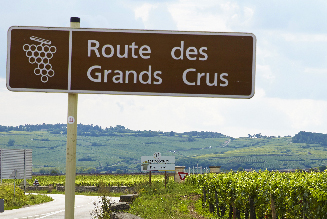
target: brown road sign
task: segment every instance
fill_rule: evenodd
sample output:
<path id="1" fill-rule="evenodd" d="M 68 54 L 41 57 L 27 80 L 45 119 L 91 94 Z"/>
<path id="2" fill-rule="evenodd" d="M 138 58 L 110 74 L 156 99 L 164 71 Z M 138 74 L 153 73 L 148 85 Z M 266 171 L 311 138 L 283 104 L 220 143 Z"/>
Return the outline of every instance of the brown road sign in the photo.
<path id="1" fill-rule="evenodd" d="M 8 89 L 14 91 L 29 91 L 52 92 L 151 95 L 184 96 L 251 98 L 254 94 L 255 70 L 255 53 L 256 39 L 254 35 L 249 33 L 182 32 L 162 31 L 91 29 L 49 28 L 41 27 L 11 27 L 8 32 L 7 85 Z"/>

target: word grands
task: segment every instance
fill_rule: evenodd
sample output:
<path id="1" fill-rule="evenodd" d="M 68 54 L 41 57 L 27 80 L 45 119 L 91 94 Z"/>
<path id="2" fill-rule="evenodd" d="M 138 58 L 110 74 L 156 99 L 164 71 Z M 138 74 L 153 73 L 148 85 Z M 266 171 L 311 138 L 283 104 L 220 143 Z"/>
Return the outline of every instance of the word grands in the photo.
<path id="1" fill-rule="evenodd" d="M 150 64 L 146 70 L 139 72 L 133 70 L 111 69 L 103 69 L 102 66 L 94 65 L 87 70 L 87 76 L 89 80 L 93 82 L 104 83 L 112 82 L 115 83 L 135 83 L 159 85 L 163 83 L 162 75 L 165 73 L 160 70 L 154 70 Z M 102 45 L 96 40 L 88 40 L 88 57 L 98 57 L 111 58 L 115 56 L 122 59 L 142 59 L 146 60 L 151 58 L 151 48 L 147 45 L 138 46 L 134 41 L 129 45 L 114 45 L 108 44 Z M 186 68 L 181 74 L 182 79 L 184 84 L 189 85 L 198 85 L 205 84 L 208 86 L 217 86 L 224 87 L 228 86 L 228 73 L 201 73 L 196 70 L 198 69 L 190 68 Z M 206 61 L 208 58 L 207 47 L 203 47 L 197 48 L 192 46 L 185 48 L 184 41 L 181 41 L 179 46 L 173 47 L 170 54 L 171 58 L 177 61 L 187 60 L 194 61 L 192 60 Z M 193 81 L 188 76 L 192 74 L 196 74 L 196 77 L 192 76 Z"/>

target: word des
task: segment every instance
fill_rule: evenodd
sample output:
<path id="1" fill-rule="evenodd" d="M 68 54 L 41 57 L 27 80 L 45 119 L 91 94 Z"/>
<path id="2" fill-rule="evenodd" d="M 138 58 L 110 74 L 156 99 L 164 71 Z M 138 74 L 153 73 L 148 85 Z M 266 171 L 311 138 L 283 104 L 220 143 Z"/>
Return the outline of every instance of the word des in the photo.
<path id="1" fill-rule="evenodd" d="M 184 41 L 181 41 L 181 46 L 179 47 L 174 47 L 171 51 L 171 57 L 176 60 L 183 60 L 184 58 L 184 52 L 185 54 L 187 59 L 190 60 L 199 60 L 204 61 L 208 59 L 208 56 L 205 51 L 207 50 L 207 47 L 200 47 L 198 50 L 196 47 L 192 47 L 184 48 Z"/>

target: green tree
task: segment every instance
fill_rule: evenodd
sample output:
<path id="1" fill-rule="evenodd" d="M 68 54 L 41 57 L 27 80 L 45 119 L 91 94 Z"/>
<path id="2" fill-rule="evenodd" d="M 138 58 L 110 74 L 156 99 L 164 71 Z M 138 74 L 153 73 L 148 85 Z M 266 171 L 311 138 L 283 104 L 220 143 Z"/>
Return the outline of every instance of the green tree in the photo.
<path id="1" fill-rule="evenodd" d="M 11 139 L 10 139 L 7 144 L 9 146 L 14 146 L 15 142 L 15 140 Z"/>
<path id="2" fill-rule="evenodd" d="M 196 140 L 191 136 L 188 137 L 188 142 L 194 142 Z"/>
<path id="3" fill-rule="evenodd" d="M 319 171 L 322 171 L 320 172 L 324 171 L 327 167 L 323 165 L 324 166 L 320 166 L 319 169 L 318 167 Z"/>
<path id="4" fill-rule="evenodd" d="M 60 173 L 60 171 L 58 169 L 54 168 L 49 171 L 50 175 L 59 175 Z"/>

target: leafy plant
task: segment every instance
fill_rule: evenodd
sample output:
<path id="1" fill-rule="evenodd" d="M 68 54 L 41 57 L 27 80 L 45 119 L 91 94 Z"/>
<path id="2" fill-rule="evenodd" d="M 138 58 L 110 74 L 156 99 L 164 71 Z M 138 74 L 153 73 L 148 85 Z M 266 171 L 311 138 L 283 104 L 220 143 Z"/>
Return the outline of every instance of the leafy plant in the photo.
<path id="1" fill-rule="evenodd" d="M 111 211 L 110 207 L 111 205 L 109 198 L 108 198 L 104 195 L 102 195 L 100 200 L 97 202 L 92 203 L 95 205 L 95 209 L 90 213 L 92 218 L 97 219 L 110 219 Z"/>
<path id="2" fill-rule="evenodd" d="M 6 144 L 9 146 L 14 146 L 15 142 L 15 140 L 13 139 L 9 139 L 8 143 Z"/>
<path id="3" fill-rule="evenodd" d="M 222 218 L 227 217 L 229 213 L 226 209 L 232 208 L 232 213 L 236 208 L 240 213 L 240 218 L 246 218 L 245 215 L 249 215 L 250 211 L 258 217 L 271 217 L 274 210 L 275 216 L 287 218 L 325 218 L 327 209 L 327 188 L 326 184 L 327 178 L 327 171 L 323 172 L 306 172 L 300 171 L 293 173 L 283 173 L 276 171 L 270 171 L 248 172 L 240 171 L 236 173 L 232 171 L 226 174 L 213 174 L 191 175 L 186 178 L 186 183 L 196 186 L 205 192 L 206 199 L 202 205 L 209 211 L 208 206 L 215 206 L 214 211 Z"/>
<path id="4" fill-rule="evenodd" d="M 19 208 L 26 205 L 32 205 L 51 201 L 53 200 L 51 197 L 43 195 L 25 195 L 23 191 L 18 187 L 15 188 L 15 193 L 14 190 L 14 185 L 10 184 L 1 184 L 0 187 L 0 198 L 5 200 L 4 201 L 4 206 L 5 210 L 7 210 Z"/>

